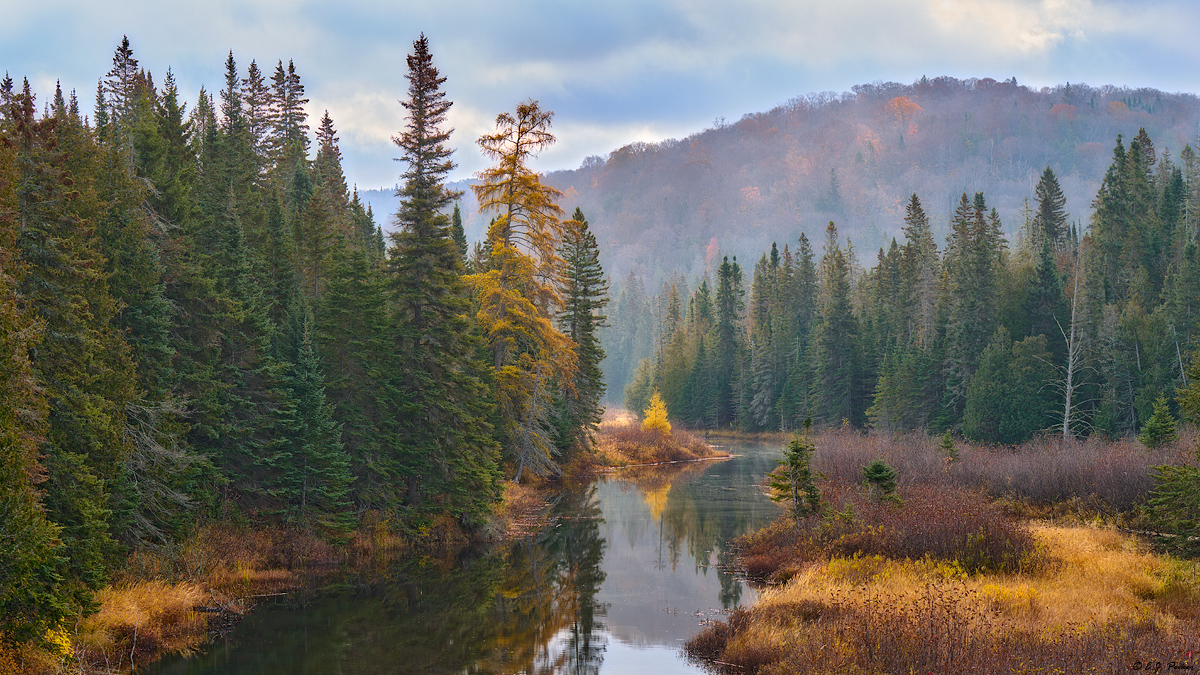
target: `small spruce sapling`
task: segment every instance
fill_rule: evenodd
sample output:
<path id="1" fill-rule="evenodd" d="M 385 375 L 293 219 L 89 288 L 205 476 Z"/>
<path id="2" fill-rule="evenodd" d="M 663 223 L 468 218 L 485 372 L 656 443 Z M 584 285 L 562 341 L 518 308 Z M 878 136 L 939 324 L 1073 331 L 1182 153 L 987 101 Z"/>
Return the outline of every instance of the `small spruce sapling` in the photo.
<path id="1" fill-rule="evenodd" d="M 815 480 L 819 475 L 811 469 L 811 458 L 815 449 L 808 437 L 807 432 L 812 423 L 810 419 L 806 419 L 804 423 L 805 432 L 803 436 L 794 436 L 784 450 L 784 459 L 780 461 L 781 468 L 768 475 L 773 493 L 771 499 L 777 502 L 790 501 L 792 514 L 796 521 L 819 512 L 821 505 L 820 491 L 815 484 Z"/>
<path id="2" fill-rule="evenodd" d="M 895 492 L 897 485 L 897 473 L 880 459 L 875 459 L 872 463 L 862 468 L 864 482 L 872 496 L 878 499 L 896 499 Z"/>
<path id="3" fill-rule="evenodd" d="M 958 450 L 952 438 L 951 432 L 948 428 L 944 433 L 938 446 L 938 448 L 946 458 L 947 462 L 952 462 L 958 458 Z"/>
<path id="4" fill-rule="evenodd" d="M 1139 440 L 1142 444 L 1151 449 L 1156 449 L 1175 442 L 1177 438 L 1176 429 L 1176 422 L 1170 411 L 1168 402 L 1165 396 L 1160 394 L 1155 402 L 1152 415 L 1143 427 Z"/>

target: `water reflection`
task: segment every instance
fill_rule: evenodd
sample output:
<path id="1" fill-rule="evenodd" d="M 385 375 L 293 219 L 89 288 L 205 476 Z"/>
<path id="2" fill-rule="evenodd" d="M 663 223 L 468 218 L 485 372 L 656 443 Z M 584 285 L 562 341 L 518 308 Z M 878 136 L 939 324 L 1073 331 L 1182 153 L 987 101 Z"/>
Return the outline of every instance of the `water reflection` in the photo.
<path id="1" fill-rule="evenodd" d="M 348 579 L 344 587 L 253 613 L 229 639 L 192 658 L 163 663 L 148 672 L 177 674 L 356 673 L 599 674 L 653 669 L 659 673 L 700 671 L 679 657 L 678 646 L 696 632 L 701 617 L 752 600 L 753 592 L 725 570 L 727 540 L 774 517 L 776 509 L 754 486 L 778 453 L 750 452 L 734 461 L 676 466 L 672 469 L 630 473 L 559 494 L 551 507 L 558 524 L 535 537 L 502 550 L 470 553 L 450 562 L 418 558 Z"/>

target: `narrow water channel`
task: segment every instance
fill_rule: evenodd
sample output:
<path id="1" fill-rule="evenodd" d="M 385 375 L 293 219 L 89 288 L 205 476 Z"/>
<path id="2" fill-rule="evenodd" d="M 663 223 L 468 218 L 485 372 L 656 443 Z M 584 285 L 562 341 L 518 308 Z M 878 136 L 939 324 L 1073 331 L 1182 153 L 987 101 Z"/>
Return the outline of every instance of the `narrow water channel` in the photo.
<path id="1" fill-rule="evenodd" d="M 734 444 L 732 459 L 624 472 L 558 495 L 553 508 L 559 524 L 534 538 L 501 550 L 470 553 L 451 563 L 415 559 L 369 572 L 346 581 L 343 587 L 257 609 L 229 635 L 200 654 L 169 659 L 142 672 L 164 675 L 406 674 L 413 673 L 544 674 L 703 673 L 681 654 L 682 644 L 698 631 L 702 620 L 754 602 L 755 591 L 725 570 L 728 539 L 768 523 L 779 511 L 757 486 L 781 455 L 776 445 Z"/>

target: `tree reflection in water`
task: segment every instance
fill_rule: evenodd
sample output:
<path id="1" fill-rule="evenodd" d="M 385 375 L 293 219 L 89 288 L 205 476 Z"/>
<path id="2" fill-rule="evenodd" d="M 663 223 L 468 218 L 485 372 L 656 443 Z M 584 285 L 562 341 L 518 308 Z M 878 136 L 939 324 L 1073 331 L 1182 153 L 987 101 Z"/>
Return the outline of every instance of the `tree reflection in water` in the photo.
<path id="1" fill-rule="evenodd" d="M 601 673 L 607 654 L 619 670 L 632 644 L 647 659 L 651 645 L 674 645 L 693 634 L 695 623 L 685 602 L 704 609 L 717 599 L 727 609 L 742 600 L 743 585 L 724 570 L 727 540 L 774 517 L 778 507 L 750 492 L 774 459 L 774 454 L 746 456 L 741 463 L 702 463 L 639 473 L 626 472 L 603 483 L 562 492 L 549 507 L 557 524 L 532 538 L 495 551 L 469 551 L 454 559 L 417 558 L 375 568 L 345 580 L 341 587 L 289 598 L 285 607 L 260 609 L 249 616 L 226 642 L 210 646 L 205 653 L 156 665 L 144 672 L 197 675 L 435 673 L 577 675 Z M 619 542 L 642 542 L 651 548 L 611 546 L 604 534 Z M 720 590 L 702 580 L 714 566 Z"/>

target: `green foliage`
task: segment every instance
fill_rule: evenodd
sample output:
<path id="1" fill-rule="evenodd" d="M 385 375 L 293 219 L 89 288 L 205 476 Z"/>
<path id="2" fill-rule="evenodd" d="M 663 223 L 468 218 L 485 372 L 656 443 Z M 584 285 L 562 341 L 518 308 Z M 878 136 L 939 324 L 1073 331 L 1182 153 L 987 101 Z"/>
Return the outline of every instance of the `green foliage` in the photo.
<path id="1" fill-rule="evenodd" d="M 1174 553 L 1191 557 L 1200 556 L 1200 469 L 1188 466 L 1162 466 L 1155 469 L 1155 486 L 1151 493 L 1147 510 L 1156 529 L 1169 536 L 1160 537 L 1160 542 Z"/>
<path id="2" fill-rule="evenodd" d="M 1016 444 L 1025 441 L 1038 431 L 1049 427 L 1053 423 L 1052 412 L 1054 403 L 1044 384 L 1055 378 L 1044 336 L 1030 337 L 1014 344 L 1005 328 L 1001 327 L 983 353 L 979 368 L 968 386 L 963 420 L 963 434 L 969 438 L 990 443 Z"/>
<path id="3" fill-rule="evenodd" d="M 1146 421 L 1138 438 L 1140 442 L 1148 448 L 1155 449 L 1174 443 L 1177 437 L 1176 430 L 1176 422 L 1170 411 L 1169 403 L 1165 395 L 1160 394 L 1155 402 L 1152 416 Z"/>
<path id="4" fill-rule="evenodd" d="M 563 393 L 560 417 L 566 433 L 566 449 L 592 447 L 594 434 L 602 415 L 601 401 L 605 390 L 601 363 L 606 356 L 598 337 L 598 331 L 606 325 L 606 317 L 601 313 L 608 302 L 608 285 L 599 261 L 599 247 L 581 210 L 577 208 L 565 226 L 559 253 L 565 265 L 562 288 L 563 306 L 558 321 L 563 333 L 574 342 L 577 360 L 573 380 Z"/>
<path id="5" fill-rule="evenodd" d="M 959 452 L 952 436 L 951 431 L 948 429 L 945 430 L 937 447 L 945 456 L 947 460 L 952 461 L 958 458 Z"/>
<path id="6" fill-rule="evenodd" d="M 397 466 L 407 486 L 407 502 L 413 505 L 435 500 L 465 524 L 480 524 L 499 496 L 499 454 L 487 416 L 481 364 L 476 361 L 476 339 L 467 316 L 470 306 L 463 278 L 462 254 L 444 211 L 458 195 L 444 186 L 444 178 L 453 166 L 447 144 L 449 132 L 442 129 L 451 104 L 440 87 L 445 81 L 433 64 L 426 37 L 420 36 L 408 58 L 408 98 L 402 102 L 409 115 L 405 130 L 394 139 L 407 166 L 399 194 L 403 200 L 396 218 L 402 229 L 393 235 L 387 270 L 394 310 L 392 325 L 395 372 L 389 374 L 394 384 L 402 393 L 415 422 L 399 429 Z"/>
<path id="7" fill-rule="evenodd" d="M 788 502 L 794 519 L 798 521 L 803 518 L 818 513 L 822 505 L 820 492 L 815 483 L 818 476 L 811 467 L 811 460 L 815 449 L 807 436 L 794 435 L 784 450 L 784 459 L 780 462 L 781 468 L 770 474 L 770 486 L 773 491 L 771 499 L 777 502 Z"/>
<path id="8" fill-rule="evenodd" d="M 883 499 L 894 495 L 897 485 L 897 473 L 880 459 L 876 459 L 862 469 L 862 475 L 865 483 L 873 495 Z"/>

